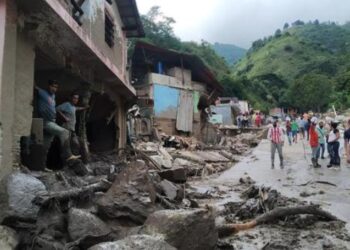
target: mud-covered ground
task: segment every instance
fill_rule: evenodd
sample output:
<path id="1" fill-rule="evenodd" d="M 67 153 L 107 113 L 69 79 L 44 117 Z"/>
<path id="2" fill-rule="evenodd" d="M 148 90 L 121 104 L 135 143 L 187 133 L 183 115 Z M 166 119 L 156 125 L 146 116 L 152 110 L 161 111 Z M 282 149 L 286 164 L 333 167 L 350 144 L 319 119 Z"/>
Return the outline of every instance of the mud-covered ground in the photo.
<path id="1" fill-rule="evenodd" d="M 349 226 L 346 222 L 350 221 L 350 184 L 348 180 L 350 175 L 350 168 L 344 164 L 340 170 L 326 169 L 327 159 L 321 161 L 322 168 L 314 169 L 310 167 L 309 147 L 306 142 L 300 142 L 291 146 L 284 146 L 285 162 L 285 169 L 271 169 L 269 146 L 269 141 L 262 141 L 258 147 L 249 155 L 245 157 L 237 164 L 228 170 L 215 177 L 209 177 L 204 180 L 197 180 L 190 183 L 193 189 L 208 196 L 198 201 L 200 205 L 208 204 L 216 207 L 218 216 L 217 223 L 233 223 L 249 221 L 265 211 L 247 210 L 241 208 L 253 208 L 259 202 L 246 196 L 246 192 L 253 187 L 269 189 L 276 193 L 275 207 L 314 204 L 319 204 L 321 208 L 338 217 L 341 221 L 326 221 L 314 216 L 306 215 L 293 216 L 254 228 L 220 240 L 218 249 L 350 249 L 350 241 Z M 236 211 L 254 211 L 251 213 L 242 213 Z M 278 158 L 276 154 L 276 163 L 278 163 Z"/>

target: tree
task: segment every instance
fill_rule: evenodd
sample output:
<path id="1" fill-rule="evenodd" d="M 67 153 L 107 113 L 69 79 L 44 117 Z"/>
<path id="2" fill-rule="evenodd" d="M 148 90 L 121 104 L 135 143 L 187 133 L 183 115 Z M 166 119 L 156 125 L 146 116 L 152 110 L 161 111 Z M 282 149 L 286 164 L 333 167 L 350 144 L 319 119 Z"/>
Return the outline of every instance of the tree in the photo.
<path id="1" fill-rule="evenodd" d="M 292 83 L 289 89 L 289 98 L 293 106 L 305 111 L 309 110 L 313 110 L 319 112 L 325 109 L 330 103 L 333 90 L 333 84 L 330 79 L 323 75 L 313 73 L 309 73 L 299 78 Z"/>
<path id="2" fill-rule="evenodd" d="M 276 38 L 281 37 L 282 33 L 283 32 L 279 29 L 277 29 L 275 33 L 275 36 Z"/>
<path id="3" fill-rule="evenodd" d="M 289 28 L 289 24 L 287 23 L 285 23 L 283 27 L 284 31 L 285 30 Z"/>

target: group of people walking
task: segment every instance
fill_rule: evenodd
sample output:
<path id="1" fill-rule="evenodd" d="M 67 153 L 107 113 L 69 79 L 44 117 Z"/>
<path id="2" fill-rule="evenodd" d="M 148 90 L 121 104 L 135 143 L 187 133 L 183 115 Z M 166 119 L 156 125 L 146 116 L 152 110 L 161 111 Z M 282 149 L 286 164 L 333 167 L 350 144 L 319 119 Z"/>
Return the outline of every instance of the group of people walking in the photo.
<path id="1" fill-rule="evenodd" d="M 288 117 L 285 124 L 285 130 L 280 126 L 276 118 L 268 131 L 268 138 L 271 142 L 271 169 L 275 167 L 274 163 L 275 154 L 277 150 L 280 160 L 280 166 L 282 170 L 284 168 L 283 157 L 283 148 L 285 135 L 287 136 L 289 145 L 291 145 L 298 142 L 298 133 L 299 135 L 299 140 L 304 140 L 308 142 L 311 148 L 311 160 L 313 168 L 318 168 L 322 166 L 319 163 L 319 159 L 325 159 L 325 151 L 327 150 L 330 160 L 329 164 L 326 166 L 329 168 L 340 168 L 340 162 L 339 150 L 340 146 L 340 132 L 338 128 L 339 121 L 332 121 L 326 130 L 325 125 L 326 125 L 323 121 L 319 121 L 316 117 L 309 118 L 304 115 L 295 119 L 291 119 Z M 348 124 L 349 129 L 344 132 L 344 142 L 348 163 L 350 160 L 350 149 L 349 145 L 350 139 L 350 121 L 349 119 Z M 305 151 L 305 146 L 303 141 L 304 149 Z"/>

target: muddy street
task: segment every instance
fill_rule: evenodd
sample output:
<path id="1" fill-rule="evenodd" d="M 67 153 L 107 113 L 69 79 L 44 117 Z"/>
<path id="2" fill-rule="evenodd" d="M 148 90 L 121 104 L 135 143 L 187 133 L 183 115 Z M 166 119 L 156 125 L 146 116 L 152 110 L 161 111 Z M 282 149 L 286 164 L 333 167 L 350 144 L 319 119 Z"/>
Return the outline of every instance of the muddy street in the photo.
<path id="1" fill-rule="evenodd" d="M 296 144 L 284 146 L 285 165 L 284 169 L 276 168 L 271 170 L 270 149 L 270 141 L 262 140 L 258 147 L 231 168 L 217 176 L 190 183 L 199 191 L 213 195 L 216 199 L 210 199 L 202 202 L 212 204 L 220 211 L 225 210 L 226 205 L 231 202 L 238 203 L 242 200 L 241 195 L 247 187 L 241 187 L 247 184 L 269 187 L 278 191 L 283 196 L 303 202 L 318 204 L 324 209 L 346 222 L 350 220 L 350 184 L 348 180 L 350 169 L 348 165 L 344 163 L 340 170 L 327 169 L 328 158 L 321 161 L 322 168 L 317 169 L 311 168 L 310 149 L 307 142 L 300 141 Z M 350 249 L 349 232 L 350 227 L 348 222 L 345 226 L 346 230 L 327 227 L 321 224 L 314 224 L 304 227 L 291 227 L 277 223 L 263 226 L 258 228 L 240 233 L 231 238 L 224 240 L 235 247 L 234 249 Z"/>

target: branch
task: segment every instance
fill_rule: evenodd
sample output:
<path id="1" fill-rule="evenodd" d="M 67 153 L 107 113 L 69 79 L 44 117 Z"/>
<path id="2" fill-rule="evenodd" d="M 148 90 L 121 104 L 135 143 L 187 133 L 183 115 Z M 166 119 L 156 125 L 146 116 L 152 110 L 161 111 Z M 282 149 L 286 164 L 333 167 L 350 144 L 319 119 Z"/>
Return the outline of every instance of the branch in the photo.
<path id="1" fill-rule="evenodd" d="M 37 205 L 42 206 L 48 203 L 50 200 L 55 199 L 61 201 L 66 200 L 72 198 L 78 197 L 83 194 L 87 192 L 92 192 L 105 191 L 109 189 L 112 184 L 108 181 L 104 179 L 99 182 L 79 188 L 73 188 L 69 190 L 53 192 L 47 192 L 37 195 L 32 201 L 33 203 Z"/>
<path id="2" fill-rule="evenodd" d="M 325 211 L 321 209 L 315 205 L 311 205 L 307 206 L 285 207 L 276 208 L 267 213 L 263 214 L 259 216 L 255 219 L 246 223 L 236 224 L 226 224 L 218 226 L 219 237 L 225 237 L 237 233 L 241 231 L 250 229 L 262 224 L 274 221 L 280 218 L 284 218 L 288 216 L 302 214 L 310 214 L 318 216 L 331 221 L 338 220 L 338 218 Z"/>

